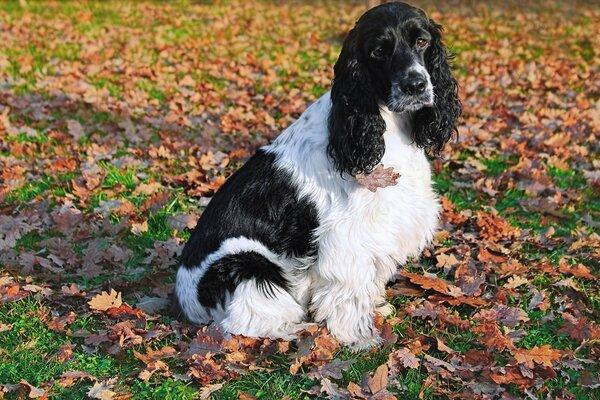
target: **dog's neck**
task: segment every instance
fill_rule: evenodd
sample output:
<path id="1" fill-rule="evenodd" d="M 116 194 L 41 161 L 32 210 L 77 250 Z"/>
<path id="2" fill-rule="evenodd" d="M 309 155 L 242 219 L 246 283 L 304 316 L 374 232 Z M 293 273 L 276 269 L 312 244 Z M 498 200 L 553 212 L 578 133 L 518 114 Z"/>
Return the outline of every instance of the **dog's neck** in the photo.
<path id="1" fill-rule="evenodd" d="M 410 122 L 412 118 L 412 112 L 410 111 L 399 113 L 391 111 L 386 105 L 380 105 L 380 113 L 386 124 L 386 135 L 400 135 L 402 142 L 408 145 L 412 144 L 414 141 L 411 134 L 411 129 Z"/>

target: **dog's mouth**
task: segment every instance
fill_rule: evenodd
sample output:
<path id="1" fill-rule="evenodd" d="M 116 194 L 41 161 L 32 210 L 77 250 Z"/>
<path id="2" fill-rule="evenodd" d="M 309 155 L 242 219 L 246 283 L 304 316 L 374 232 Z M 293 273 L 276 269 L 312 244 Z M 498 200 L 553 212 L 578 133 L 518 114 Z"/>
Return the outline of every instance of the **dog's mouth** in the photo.
<path id="1" fill-rule="evenodd" d="M 392 111 L 398 113 L 409 111 L 416 111 L 421 109 L 421 108 L 433 106 L 433 90 L 427 89 L 424 93 L 417 96 L 410 96 L 403 93 L 396 95 L 394 95 L 393 91 L 387 103 L 387 107 Z"/>
<path id="2" fill-rule="evenodd" d="M 423 93 L 419 95 L 408 95 L 404 93 L 398 88 L 393 88 L 387 103 L 387 108 L 393 112 L 399 113 L 409 111 L 416 111 L 421 109 L 421 108 L 434 106 L 434 97 L 433 88 L 429 85 Z"/>

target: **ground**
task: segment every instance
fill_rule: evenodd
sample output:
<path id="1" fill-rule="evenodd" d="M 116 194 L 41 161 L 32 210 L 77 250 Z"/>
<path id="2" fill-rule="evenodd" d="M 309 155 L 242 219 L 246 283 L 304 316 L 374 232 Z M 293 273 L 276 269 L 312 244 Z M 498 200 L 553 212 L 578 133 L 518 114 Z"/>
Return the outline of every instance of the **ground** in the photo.
<path id="1" fill-rule="evenodd" d="M 162 2 L 10 2 L 0 2 L 0 393 L 0 398 L 122 399 L 263 398 L 500 398 L 599 399 L 598 361 L 600 354 L 599 236 L 600 190 L 599 157 L 600 109 L 600 6 L 591 2 L 449 2 L 417 1 L 444 29 L 446 42 L 455 54 L 454 64 L 464 108 L 458 136 L 432 163 L 444 210 L 439 234 L 423 257 L 406 265 L 388 292 L 397 314 L 377 321 L 385 340 L 384 347 L 356 355 L 340 347 L 325 330 L 312 325 L 298 342 L 223 337 L 214 327 L 195 328 L 170 318 L 166 307 L 181 246 L 213 193 L 259 146 L 269 142 L 330 86 L 333 66 L 345 34 L 365 8 L 365 2 Z"/>

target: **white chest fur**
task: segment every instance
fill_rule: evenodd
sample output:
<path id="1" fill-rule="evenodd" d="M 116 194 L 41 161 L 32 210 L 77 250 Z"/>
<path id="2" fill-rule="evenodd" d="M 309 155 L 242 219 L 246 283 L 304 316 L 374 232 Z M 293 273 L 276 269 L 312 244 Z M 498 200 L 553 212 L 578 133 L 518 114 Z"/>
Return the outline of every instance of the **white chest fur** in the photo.
<path id="1" fill-rule="evenodd" d="M 407 133 L 408 129 L 402 115 L 393 113 L 383 107 L 381 112 L 387 127 L 384 137 L 386 148 L 382 161 L 385 167 L 393 167 L 400 175 L 396 185 L 378 189 L 375 193 L 361 186 L 351 177 L 342 178 L 332 167 L 326 152 L 328 137 L 327 119 L 331 104 L 329 92 L 307 109 L 297 121 L 278 137 L 266 150 L 277 154 L 279 166 L 286 169 L 291 173 L 302 196 L 308 196 L 317 206 L 320 224 L 317 233 L 319 246 L 344 244 L 340 251 L 353 245 L 369 253 L 372 260 L 390 257 L 397 263 L 404 263 L 408 257 L 416 256 L 431 239 L 436 228 L 439 210 L 439 202 L 432 188 L 430 165 L 423 150 L 413 144 Z"/>

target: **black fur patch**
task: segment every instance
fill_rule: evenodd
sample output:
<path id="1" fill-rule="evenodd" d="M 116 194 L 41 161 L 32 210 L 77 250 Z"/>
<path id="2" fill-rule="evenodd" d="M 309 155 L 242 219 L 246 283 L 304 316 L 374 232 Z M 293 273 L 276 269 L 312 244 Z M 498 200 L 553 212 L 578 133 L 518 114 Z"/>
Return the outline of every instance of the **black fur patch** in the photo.
<path id="1" fill-rule="evenodd" d="M 181 259 L 183 267 L 192 268 L 199 266 L 205 257 L 217 250 L 225 239 L 241 236 L 259 241 L 275 253 L 301 257 L 314 255 L 316 251 L 313 232 L 318 224 L 317 212 L 315 207 L 310 201 L 298 199 L 297 189 L 293 186 L 290 174 L 274 166 L 275 156 L 259 150 L 245 165 L 231 176 L 217 192 L 202 214 L 194 231 L 183 250 Z"/>
<path id="2" fill-rule="evenodd" d="M 223 257 L 211 265 L 201 279 L 198 285 L 198 299 L 203 306 L 214 308 L 219 302 L 223 307 L 227 292 L 230 295 L 241 282 L 254 278 L 260 290 L 269 295 L 273 295 L 274 284 L 285 290 L 287 290 L 288 283 L 283 275 L 280 267 L 270 261 L 260 254 L 253 252 L 243 252 Z"/>

